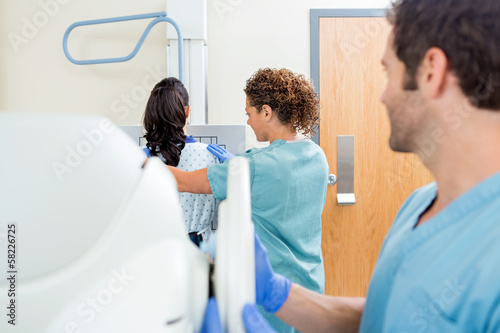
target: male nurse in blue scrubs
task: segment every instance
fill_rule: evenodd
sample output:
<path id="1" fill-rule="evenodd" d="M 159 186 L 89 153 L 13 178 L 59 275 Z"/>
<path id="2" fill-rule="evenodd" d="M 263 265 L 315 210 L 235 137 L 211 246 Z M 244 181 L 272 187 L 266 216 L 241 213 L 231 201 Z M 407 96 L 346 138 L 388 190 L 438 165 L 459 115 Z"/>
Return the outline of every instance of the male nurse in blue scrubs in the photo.
<path id="1" fill-rule="evenodd" d="M 266 260 L 265 251 L 256 239 L 257 304 L 274 304 L 269 308 L 278 318 L 304 332 L 500 332 L 500 0 L 402 0 L 396 2 L 389 13 L 389 20 L 393 27 L 382 62 L 387 74 L 387 86 L 380 99 L 387 107 L 392 131 L 389 144 L 394 151 L 417 154 L 437 181 L 415 191 L 402 206 L 383 244 L 370 284 L 367 298 L 345 298 L 320 295 L 304 288 L 273 272 Z M 248 332 L 268 332 L 272 331 L 250 304 L 242 313 Z M 210 315 L 216 307 L 212 300 L 207 308 L 206 331 L 212 331 L 215 317 Z M 422 150 L 423 143 L 433 142 L 434 149 Z"/>

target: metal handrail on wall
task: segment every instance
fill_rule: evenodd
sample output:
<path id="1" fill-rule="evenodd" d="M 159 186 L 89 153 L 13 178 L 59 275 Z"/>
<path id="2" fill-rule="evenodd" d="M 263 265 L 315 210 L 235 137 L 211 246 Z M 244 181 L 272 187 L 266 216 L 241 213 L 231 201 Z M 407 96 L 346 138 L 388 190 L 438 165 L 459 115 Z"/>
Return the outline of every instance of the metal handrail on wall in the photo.
<path id="1" fill-rule="evenodd" d="M 155 13 L 144 14 L 101 19 L 91 20 L 76 22 L 69 26 L 64 35 L 63 40 L 63 49 L 68 60 L 77 65 L 84 65 L 108 63 L 123 62 L 130 60 L 136 55 L 143 44 L 146 38 L 153 26 L 160 22 L 167 22 L 174 26 L 178 36 L 179 42 L 178 50 L 179 62 L 179 80 L 183 82 L 183 38 L 179 27 L 175 21 L 168 17 L 166 12 L 157 12 Z M 147 19 L 150 18 L 156 18 L 149 23 L 135 47 L 133 51 L 128 55 L 123 57 L 107 58 L 87 60 L 76 60 L 69 53 L 67 44 L 70 33 L 75 28 L 81 26 L 101 24 L 135 20 Z"/>

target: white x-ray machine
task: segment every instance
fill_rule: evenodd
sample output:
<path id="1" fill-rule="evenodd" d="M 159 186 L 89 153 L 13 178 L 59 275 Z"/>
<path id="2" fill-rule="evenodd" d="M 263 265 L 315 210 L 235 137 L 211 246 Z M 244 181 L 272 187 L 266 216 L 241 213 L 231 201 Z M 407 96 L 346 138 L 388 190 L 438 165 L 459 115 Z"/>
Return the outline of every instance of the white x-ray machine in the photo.
<path id="1" fill-rule="evenodd" d="M 213 283 L 220 309 L 223 326 L 229 332 L 243 332 L 241 309 L 246 302 L 255 302 L 254 239 L 251 217 L 248 163 L 242 156 L 230 160 L 227 200 L 219 207 L 219 234 L 216 248 L 215 275 L 210 277 L 210 261 L 188 238 L 178 199 L 175 179 L 159 158 L 151 158 L 147 164 L 144 154 L 130 137 L 105 118 L 90 116 L 10 112 L 1 112 L 0 117 L 0 150 L 3 156 L 0 160 L 0 267 L 5 275 L 0 281 L 0 303 L 3 309 L 0 332 L 48 332 L 52 333 L 81 332 L 199 332 L 209 295 L 209 283 Z"/>

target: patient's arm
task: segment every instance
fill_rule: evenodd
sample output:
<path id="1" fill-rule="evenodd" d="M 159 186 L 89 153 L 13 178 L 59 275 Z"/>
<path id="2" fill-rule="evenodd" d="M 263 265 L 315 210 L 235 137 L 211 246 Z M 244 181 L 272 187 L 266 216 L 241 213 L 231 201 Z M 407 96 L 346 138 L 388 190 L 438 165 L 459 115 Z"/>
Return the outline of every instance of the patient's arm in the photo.
<path id="1" fill-rule="evenodd" d="M 199 194 L 212 194 L 207 174 L 207 168 L 200 169 L 195 171 L 184 171 L 176 167 L 168 166 L 169 169 L 173 174 L 176 179 L 179 192 L 187 192 Z"/>
<path id="2" fill-rule="evenodd" d="M 293 283 L 287 300 L 275 315 L 290 325 L 298 329 L 302 332 L 358 332 L 362 314 L 365 302 L 365 298 L 344 297 L 335 297 L 322 295 L 309 290 Z"/>

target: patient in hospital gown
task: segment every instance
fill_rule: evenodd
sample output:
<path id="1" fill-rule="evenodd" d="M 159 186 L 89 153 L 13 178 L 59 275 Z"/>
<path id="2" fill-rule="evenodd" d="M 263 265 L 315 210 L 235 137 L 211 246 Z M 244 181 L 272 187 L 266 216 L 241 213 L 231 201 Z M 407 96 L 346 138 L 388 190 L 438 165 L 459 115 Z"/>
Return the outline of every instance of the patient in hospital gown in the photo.
<path id="1" fill-rule="evenodd" d="M 157 156 L 163 160 L 167 165 L 176 166 L 185 171 L 193 171 L 220 163 L 218 158 L 209 152 L 206 144 L 198 142 L 191 136 L 187 136 L 186 127 L 190 110 L 188 93 L 181 81 L 175 78 L 171 77 L 162 80 L 153 88 L 145 110 L 144 118 L 145 138 L 147 142 L 144 151 L 148 157 Z M 210 194 L 178 193 L 183 212 L 188 233 L 192 241 L 198 246 L 201 241 L 210 239 L 212 232 L 212 228 L 216 225 L 218 201 Z"/>

